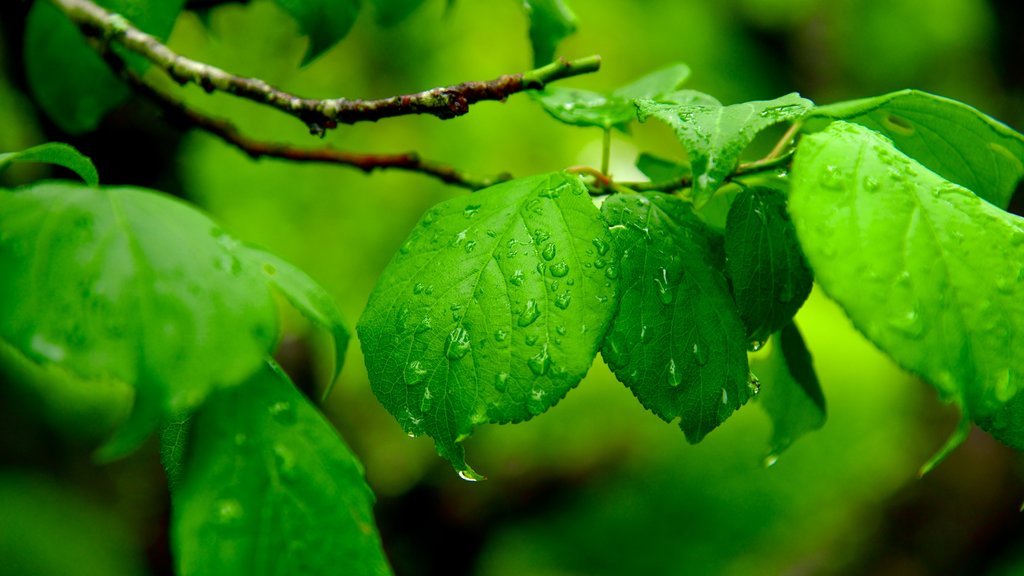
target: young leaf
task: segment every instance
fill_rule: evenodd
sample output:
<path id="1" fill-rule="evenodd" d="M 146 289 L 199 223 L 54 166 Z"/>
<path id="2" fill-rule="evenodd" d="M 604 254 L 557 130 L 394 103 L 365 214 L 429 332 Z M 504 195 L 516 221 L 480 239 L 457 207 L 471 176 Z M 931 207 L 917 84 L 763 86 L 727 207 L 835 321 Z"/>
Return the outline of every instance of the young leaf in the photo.
<path id="1" fill-rule="evenodd" d="M 95 128 L 104 115 L 127 98 L 130 92 L 88 44 L 75 25 L 50 2 L 35 2 L 29 12 L 25 26 L 25 61 L 27 81 L 39 104 L 51 119 L 64 131 L 75 134 L 89 131 Z M 169 35 L 185 0 L 162 0 L 158 2 L 140 2 L 136 0 L 97 0 L 98 4 L 121 15 L 140 29 L 163 40 Z M 146 63 L 140 58 L 129 58 L 129 64 L 139 72 L 145 71 Z"/>
<path id="2" fill-rule="evenodd" d="M 689 166 L 670 161 L 648 153 L 642 153 L 637 157 L 636 164 L 637 169 L 653 182 L 662 182 L 680 179 L 684 178 L 688 178 L 691 174 Z"/>
<path id="3" fill-rule="evenodd" d="M 293 306 L 312 322 L 332 335 L 335 351 L 334 364 L 330 384 L 324 394 L 324 398 L 328 395 L 344 364 L 344 359 L 350 337 L 350 333 L 334 301 L 325 289 L 318 284 L 301 270 L 280 258 L 264 251 L 249 247 L 242 247 L 239 251 L 239 256 L 255 269 L 259 269 L 268 284 L 283 294 Z"/>
<path id="4" fill-rule="evenodd" d="M 621 256 L 618 273 L 623 279 L 618 310 L 602 349 L 602 355 L 620 381 L 626 384 L 644 406 L 668 422 L 681 417 L 679 424 L 689 442 L 696 443 L 747 401 L 750 395 L 744 330 L 721 270 L 724 265 L 721 238 L 709 230 L 693 212 L 690 204 L 670 196 L 656 193 L 644 195 L 615 195 L 606 200 L 601 210 L 615 231 L 614 246 Z"/>
<path id="5" fill-rule="evenodd" d="M 428 211 L 381 276 L 357 328 L 374 393 L 409 434 L 426 433 L 434 439 L 438 450 L 466 478 L 476 475 L 465 463 L 461 442 L 477 424 L 518 422 L 536 416 L 555 404 L 585 376 L 614 311 L 616 285 L 615 256 L 608 248 L 607 229 L 581 181 L 574 175 L 555 173 L 506 182 L 470 195 L 449 200 Z"/>
<path id="6" fill-rule="evenodd" d="M 731 281 L 740 316 L 746 328 L 746 334 L 755 349 L 772 334 L 787 324 L 800 308 L 810 293 L 812 280 L 787 211 L 785 195 L 763 186 L 743 189 L 733 202 L 727 217 L 725 236 L 726 271 Z"/>
<path id="7" fill-rule="evenodd" d="M 372 515 L 373 494 L 365 482 L 362 467 L 332 427 L 276 367 L 265 366 L 241 386 L 213 394 L 193 419 L 188 453 L 179 480 L 172 491 L 172 541 L 179 573 L 183 576 L 275 574 L 307 574 L 390 575 Z"/>
<path id="8" fill-rule="evenodd" d="M 773 429 L 769 454 L 764 462 L 769 465 L 800 436 L 823 427 L 826 417 L 825 400 L 812 364 L 811 356 L 797 327 L 790 321 L 771 340 L 771 349 L 767 357 L 752 362 L 752 370 L 761 377 L 761 392 L 757 400 L 772 421 Z"/>
<path id="9" fill-rule="evenodd" d="M 1022 408 L 1018 400 L 1024 369 L 1024 268 L 1024 220 L 986 203 L 969 190 L 945 180 L 897 150 L 890 140 L 860 125 L 837 121 L 821 132 L 807 136 L 801 142 L 793 165 L 790 210 L 802 246 L 822 288 L 842 305 L 857 327 L 901 365 L 917 374 L 963 406 L 966 415 L 978 422 L 989 422 L 996 429 L 1022 417 L 1006 410 Z"/>
<path id="10" fill-rule="evenodd" d="M 610 93 L 602 93 L 586 90 L 556 87 L 548 87 L 541 91 L 531 92 L 532 97 L 554 118 L 566 124 L 585 127 L 616 128 L 623 130 L 637 118 L 636 108 L 633 100 L 643 98 L 656 98 L 677 90 L 690 74 L 690 68 L 684 64 L 677 63 L 647 75 Z"/>
<path id="11" fill-rule="evenodd" d="M 79 152 L 72 146 L 62 143 L 47 143 L 16 152 L 0 154 L 0 172 L 4 171 L 12 162 L 34 162 L 54 164 L 64 167 L 76 173 L 90 186 L 98 185 L 98 174 L 91 160 Z"/>
<path id="12" fill-rule="evenodd" d="M 525 0 L 521 3 L 530 20 L 529 36 L 534 55 L 534 65 L 539 67 L 554 61 L 557 46 L 562 40 L 576 31 L 576 17 L 563 0 Z"/>
<path id="13" fill-rule="evenodd" d="M 702 206 L 735 168 L 743 151 L 754 139 L 759 132 L 777 123 L 797 120 L 813 107 L 813 103 L 794 93 L 769 101 L 757 101 L 727 106 L 723 106 L 706 96 L 696 103 L 641 100 L 637 102 L 639 118 L 643 121 L 652 116 L 668 124 L 689 152 L 692 172 L 694 176 L 693 194 L 695 206 Z"/>
<path id="14" fill-rule="evenodd" d="M 419 8 L 423 4 L 424 0 L 372 0 L 375 10 L 375 20 L 378 25 L 388 27 L 396 25 L 400 23 Z"/>
<path id="15" fill-rule="evenodd" d="M 46 182 L 15 191 L 0 191 L 0 269 L 4 270 L 4 282 L 0 284 L 0 337 L 34 361 L 64 367 L 88 382 L 109 377 L 133 385 L 137 398 L 131 417 L 104 451 L 108 457 L 128 451 L 157 426 L 158 422 L 195 408 L 212 389 L 237 384 L 258 368 L 275 342 L 277 317 L 274 301 L 259 272 L 243 265 L 237 243 L 204 215 L 185 204 L 149 191 L 130 188 L 93 188 L 65 182 Z"/>
<path id="16" fill-rule="evenodd" d="M 335 45 L 349 33 L 361 9 L 361 0 L 275 0 L 278 5 L 292 16 L 304 35 L 308 36 L 309 44 L 301 64 L 304 66 Z"/>
<path id="17" fill-rule="evenodd" d="M 817 108 L 808 114 L 805 130 L 821 129 L 827 120 L 846 120 L 860 124 L 887 135 L 898 149 L 946 179 L 967 188 L 996 206 L 1005 208 L 1024 174 L 1024 136 L 972 107 L 957 101 L 915 90 L 904 90 L 877 97 L 843 102 Z"/>

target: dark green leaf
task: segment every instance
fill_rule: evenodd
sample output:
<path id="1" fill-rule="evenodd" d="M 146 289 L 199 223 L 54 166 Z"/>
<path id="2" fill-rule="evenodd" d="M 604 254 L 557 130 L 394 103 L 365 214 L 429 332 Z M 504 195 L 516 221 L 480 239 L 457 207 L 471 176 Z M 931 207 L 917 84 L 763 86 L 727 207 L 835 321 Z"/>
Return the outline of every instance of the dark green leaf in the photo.
<path id="1" fill-rule="evenodd" d="M 755 349 L 772 334 L 786 325 L 799 309 L 810 293 L 812 280 L 787 211 L 785 197 L 777 191 L 762 187 L 746 188 L 739 193 L 733 202 L 728 215 L 725 233 L 726 272 L 729 276 L 741 318 L 746 328 L 746 334 Z"/>
<path id="2" fill-rule="evenodd" d="M 529 35 L 534 54 L 534 65 L 539 67 L 554 61 L 557 46 L 562 40 L 576 31 L 576 17 L 563 0 L 523 0 L 522 4 L 530 20 Z"/>
<path id="3" fill-rule="evenodd" d="M 426 214 L 380 278 L 358 327 L 371 384 L 377 397 L 408 433 L 431 435 L 439 452 L 465 477 L 476 477 L 465 463 L 461 442 L 477 424 L 518 422 L 540 414 L 560 400 L 587 373 L 614 310 L 616 286 L 615 257 L 608 249 L 607 229 L 578 177 L 557 172 L 513 181 L 441 203 Z"/>
<path id="4" fill-rule="evenodd" d="M 191 416 L 176 418 L 162 427 L 160 434 L 160 444 L 161 462 L 166 474 L 168 486 L 173 490 L 180 479 L 182 473 L 191 425 Z"/>
<path id="5" fill-rule="evenodd" d="M 309 37 L 309 44 L 301 65 L 307 64 L 335 45 L 349 33 L 361 9 L 361 0 L 274 0 L 297 22 L 302 33 Z"/>
<path id="6" fill-rule="evenodd" d="M 258 270 L 243 266 L 237 242 L 202 214 L 182 202 L 148 191 L 130 188 L 90 188 L 76 183 L 48 182 L 12 192 L 0 190 L 0 269 L 4 270 L 4 281 L 0 286 L 0 337 L 37 363 L 61 365 L 87 381 L 109 378 L 132 384 L 136 390 L 136 403 L 131 417 L 105 451 L 111 456 L 131 449 L 161 421 L 199 405 L 211 389 L 237 384 L 258 368 L 276 340 L 276 305 Z"/>
<path id="7" fill-rule="evenodd" d="M 423 4 L 424 0 L 372 0 L 375 8 L 375 19 L 378 24 L 385 27 L 397 25 L 418 9 Z"/>
<path id="8" fill-rule="evenodd" d="M 858 123 L 887 135 L 898 149 L 946 179 L 967 188 L 998 207 L 1005 208 L 1024 173 L 1024 136 L 972 107 L 957 101 L 915 90 L 903 90 L 882 96 L 839 103 L 817 108 L 808 115 L 806 126 L 809 130 L 821 129 L 828 119 L 842 119 Z"/>
<path id="9" fill-rule="evenodd" d="M 530 94 L 551 116 L 564 123 L 577 126 L 624 129 L 638 117 L 634 100 L 642 98 L 656 98 L 674 91 L 689 77 L 690 71 L 689 67 L 681 63 L 672 65 L 647 75 L 610 93 L 601 93 L 592 91 L 552 86 Z"/>
<path id="10" fill-rule="evenodd" d="M 1019 422 L 1022 415 L 1008 411 L 1020 407 L 1019 394 L 1024 378 L 1024 232 L 1024 220 L 986 203 L 969 190 L 945 180 L 897 150 L 890 140 L 862 126 L 837 121 L 821 132 L 802 138 L 794 163 L 789 208 L 802 245 L 818 282 L 846 311 L 857 327 L 901 365 L 923 377 L 946 397 L 960 403 L 968 417 L 989 426 L 1006 442 L 1019 447 L 1024 439 L 1000 435 L 1011 422 Z"/>
<path id="11" fill-rule="evenodd" d="M 350 337 L 350 333 L 334 301 L 326 290 L 295 266 L 269 253 L 254 248 L 244 247 L 239 255 L 253 267 L 261 272 L 269 285 L 281 292 L 296 309 L 312 322 L 321 328 L 330 332 L 334 345 L 334 366 L 329 385 L 323 397 L 330 393 L 331 387 L 343 368 L 345 355 Z"/>
<path id="12" fill-rule="evenodd" d="M 33 4 L 27 19 L 25 33 L 25 63 L 28 83 L 41 107 L 60 128 L 69 133 L 81 133 L 94 129 L 105 114 L 128 98 L 129 91 L 88 44 L 74 24 L 49 2 L 40 1 Z M 185 0 L 162 0 L 158 2 L 141 2 L 137 0 L 97 0 L 98 4 L 121 15 L 140 29 L 164 40 L 169 34 Z M 129 58 L 129 63 L 139 72 L 145 71 L 145 62 L 140 58 Z"/>
<path id="13" fill-rule="evenodd" d="M 189 450 L 180 479 L 172 493 L 172 540 L 178 571 L 181 576 L 287 575 L 302 574 L 390 575 L 372 515 L 373 494 L 364 480 L 362 467 L 324 417 L 302 396 L 280 370 L 266 365 L 243 385 L 214 394 L 192 420 Z"/>
<path id="14" fill-rule="evenodd" d="M 17 152 L 0 154 L 0 173 L 12 162 L 34 162 L 54 164 L 64 167 L 76 173 L 90 186 L 98 185 L 98 175 L 92 161 L 68 144 L 58 143 L 47 143 Z"/>
<path id="15" fill-rule="evenodd" d="M 813 106 L 811 102 L 794 93 L 769 101 L 757 101 L 727 106 L 717 105 L 711 98 L 690 93 L 688 98 L 675 98 L 673 102 L 642 100 L 637 103 L 639 118 L 643 121 L 652 116 L 670 125 L 689 153 L 691 168 L 694 178 L 693 194 L 695 206 L 702 207 L 736 167 L 742 153 L 760 131 L 776 123 L 798 120 Z"/>
<path id="16" fill-rule="evenodd" d="M 637 169 L 653 182 L 665 182 L 689 177 L 691 173 L 688 165 L 679 164 L 648 153 L 641 153 L 636 160 L 636 165 Z"/>
<path id="17" fill-rule="evenodd" d="M 693 212 L 690 204 L 671 196 L 657 193 L 645 195 L 615 195 L 606 200 L 601 209 L 615 233 L 614 245 L 620 255 L 618 274 L 623 278 L 618 312 L 602 348 L 602 355 L 620 381 L 626 384 L 645 407 L 669 422 L 681 416 L 679 424 L 689 442 L 696 443 L 747 401 L 751 394 L 743 328 L 721 269 L 725 266 L 721 238 L 707 228 Z"/>
<path id="18" fill-rule="evenodd" d="M 797 327 L 792 323 L 788 323 L 771 339 L 771 349 L 767 357 L 752 362 L 752 368 L 761 380 L 761 392 L 757 400 L 772 420 L 773 432 L 766 464 L 771 465 L 779 455 L 801 436 L 822 427 L 826 418 L 825 400 L 812 364 L 811 356 Z"/>

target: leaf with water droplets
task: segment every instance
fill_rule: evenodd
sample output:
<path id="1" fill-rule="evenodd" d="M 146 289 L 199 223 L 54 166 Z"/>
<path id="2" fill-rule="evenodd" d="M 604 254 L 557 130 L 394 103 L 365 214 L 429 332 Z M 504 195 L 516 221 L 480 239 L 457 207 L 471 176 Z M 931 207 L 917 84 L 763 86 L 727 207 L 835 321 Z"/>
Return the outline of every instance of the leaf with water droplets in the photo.
<path id="1" fill-rule="evenodd" d="M 602 355 L 618 378 L 630 388 L 643 405 L 668 422 L 681 417 L 679 424 L 689 441 L 696 443 L 748 400 L 746 348 L 744 330 L 723 275 L 724 257 L 721 237 L 706 227 L 694 213 L 690 204 L 672 196 L 656 193 L 615 195 L 606 200 L 601 209 L 614 230 L 614 245 L 623 256 L 618 265 L 623 279 L 618 310 L 602 349 Z"/>
<path id="2" fill-rule="evenodd" d="M 614 261 L 608 230 L 578 176 L 558 173 L 512 181 L 440 204 L 431 210 L 410 234 L 408 251 L 399 251 L 382 274 L 358 326 L 371 384 L 379 400 L 399 421 L 407 433 L 431 435 L 441 455 L 466 477 L 478 477 L 466 464 L 460 440 L 470 435 L 477 424 L 519 422 L 541 413 L 559 401 L 587 372 L 613 313 L 617 281 L 594 263 L 601 258 Z M 433 318 L 432 329 L 421 332 L 413 328 L 413 320 L 426 316 Z M 413 289 L 419 284 L 439 286 L 432 294 Z M 477 248 L 468 255 L 459 245 L 476 240 Z M 416 364 L 416 378 L 408 379 L 407 367 Z M 472 219 L 464 217 L 468 206 L 474 206 Z"/>
<path id="3" fill-rule="evenodd" d="M 769 455 L 777 457 L 802 435 L 822 427 L 826 418 L 825 400 L 813 367 L 811 356 L 797 327 L 790 321 L 772 337 L 770 351 L 765 355 L 757 357 L 751 362 L 751 370 L 758 375 L 761 384 L 758 402 L 772 420 L 772 437 L 769 444 Z"/>
<path id="4" fill-rule="evenodd" d="M 958 402 L 967 416 L 1008 444 L 1024 448 L 1024 436 L 1002 434 L 994 418 L 1008 409 L 1024 408 L 1020 401 L 1024 363 L 1024 281 L 1000 289 L 1000 278 L 1019 277 L 1024 263 L 1024 220 L 983 201 L 969 190 L 951 183 L 900 152 L 889 139 L 860 125 L 837 121 L 822 131 L 802 138 L 795 160 L 789 206 L 800 241 L 817 281 L 846 311 L 857 327 L 871 340 L 904 367 L 916 373 L 937 388 L 945 398 Z M 843 186 L 823 190 L 818 176 L 831 168 L 844 174 Z M 878 183 L 877 187 L 866 184 L 868 175 Z M 1016 413 L 1003 420 L 1022 417 Z"/>
<path id="5" fill-rule="evenodd" d="M 191 420 L 188 450 L 172 493 L 171 534 L 178 574 L 214 574 L 227 576 L 258 574 L 315 574 L 338 573 L 373 576 L 391 574 L 372 517 L 373 494 L 364 480 L 362 467 L 328 421 L 302 395 L 279 368 L 267 364 L 242 385 L 213 394 Z"/>
<path id="6" fill-rule="evenodd" d="M 693 180 L 694 203 L 699 207 L 708 201 L 729 174 L 736 168 L 742 153 L 759 132 L 777 123 L 797 120 L 813 107 L 813 103 L 794 93 L 769 101 L 753 101 L 724 107 L 711 97 L 693 98 L 696 103 L 652 100 L 639 100 L 636 105 L 641 122 L 652 116 L 668 124 L 689 153 Z"/>
<path id="7" fill-rule="evenodd" d="M 996 206 L 1006 208 L 1024 173 L 1024 136 L 1006 125 L 963 103 L 917 90 L 903 90 L 880 96 L 837 103 L 817 108 L 808 114 L 804 127 L 809 132 L 820 130 L 831 120 L 845 120 L 863 125 L 888 136 L 899 150 L 946 179 L 967 188 Z"/>
<path id="8" fill-rule="evenodd" d="M 61 143 L 47 143 L 16 152 L 0 154 L 0 173 L 4 172 L 8 165 L 14 162 L 35 162 L 59 165 L 74 172 L 90 185 L 95 187 L 99 183 L 97 171 L 91 160 L 70 145 Z"/>
<path id="9" fill-rule="evenodd" d="M 92 187 L 70 182 L 45 182 L 13 192 L 0 190 L 0 265 L 5 279 L 0 285 L 0 337 L 37 363 L 62 366 L 86 381 L 112 378 L 129 384 L 137 391 L 133 413 L 104 450 L 103 456 L 112 457 L 130 451 L 164 419 L 175 417 L 199 405 L 211 390 L 236 385 L 258 368 L 277 338 L 277 306 L 258 268 L 247 263 L 241 245 L 206 216 L 180 200 L 142 189 L 122 187 Z"/>
<path id="10" fill-rule="evenodd" d="M 575 126 L 626 129 L 637 117 L 634 100 L 642 98 L 656 98 L 678 89 L 689 76 L 690 68 L 680 62 L 649 74 L 629 84 L 611 92 L 603 93 L 580 89 L 550 86 L 541 91 L 531 93 L 534 99 L 554 118 L 564 123 Z"/>
<path id="11" fill-rule="evenodd" d="M 754 187 L 742 190 L 735 199 L 728 214 L 725 233 L 726 272 L 730 278 L 738 309 L 745 326 L 748 340 L 754 342 L 764 341 L 794 316 L 810 293 L 812 278 L 798 243 L 795 230 L 788 214 L 784 195 L 767 187 Z"/>
<path id="12" fill-rule="evenodd" d="M 563 39 L 576 32 L 576 17 L 563 0 L 523 0 L 522 5 L 530 20 L 529 36 L 534 55 L 534 66 L 542 66 L 553 61 L 555 56 L 557 46 Z"/>

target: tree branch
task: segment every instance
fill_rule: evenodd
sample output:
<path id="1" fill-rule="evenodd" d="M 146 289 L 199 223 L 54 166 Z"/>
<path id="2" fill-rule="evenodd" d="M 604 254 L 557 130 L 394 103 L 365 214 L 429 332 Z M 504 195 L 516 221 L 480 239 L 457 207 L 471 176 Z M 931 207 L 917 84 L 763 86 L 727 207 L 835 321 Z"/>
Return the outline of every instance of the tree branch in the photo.
<path id="1" fill-rule="evenodd" d="M 762 172 L 788 165 L 792 156 L 792 152 L 776 157 L 768 157 L 758 160 L 739 164 L 733 172 L 726 179 L 726 183 L 738 177 Z M 658 191 L 663 192 L 672 192 L 693 186 L 692 177 L 688 176 L 671 180 L 656 182 L 626 182 L 618 184 L 638 192 Z"/>
<path id="2" fill-rule="evenodd" d="M 592 56 L 572 61 L 560 59 L 543 67 L 523 73 L 504 75 L 489 81 L 473 81 L 411 94 L 373 100 L 339 98 L 322 100 L 302 98 L 274 87 L 260 79 L 236 76 L 218 68 L 180 56 L 154 37 L 139 30 L 121 16 L 108 11 L 89 0 L 51 0 L 87 36 L 99 39 L 104 43 L 117 42 L 125 48 L 146 58 L 180 84 L 195 83 L 208 92 L 220 91 L 270 106 L 301 120 L 309 126 L 311 133 L 322 135 L 324 130 L 340 123 L 347 124 L 413 114 L 427 114 L 446 119 L 466 114 L 471 104 L 486 100 L 503 100 L 513 94 L 527 90 L 542 89 L 548 82 L 597 71 L 600 66 L 600 56 Z"/>

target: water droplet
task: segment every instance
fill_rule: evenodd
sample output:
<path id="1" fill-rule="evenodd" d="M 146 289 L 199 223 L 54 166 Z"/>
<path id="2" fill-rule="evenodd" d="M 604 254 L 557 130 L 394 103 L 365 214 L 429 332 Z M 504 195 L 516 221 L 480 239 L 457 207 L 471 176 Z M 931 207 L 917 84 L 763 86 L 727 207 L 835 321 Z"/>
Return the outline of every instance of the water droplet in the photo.
<path id="1" fill-rule="evenodd" d="M 468 332 L 461 325 L 455 327 L 449 334 L 446 339 L 445 350 L 445 356 L 451 360 L 458 360 L 466 356 L 471 348 L 470 338 Z"/>
<path id="2" fill-rule="evenodd" d="M 567 329 L 564 325 L 560 325 L 556 327 L 556 333 L 563 336 L 567 334 Z"/>
<path id="3" fill-rule="evenodd" d="M 540 351 L 535 355 L 530 357 L 527 361 L 528 367 L 535 376 L 541 376 L 545 374 L 550 367 L 550 358 L 547 344 L 545 343 Z"/>
<path id="4" fill-rule="evenodd" d="M 728 392 L 724 387 L 722 390 L 722 404 L 727 405 L 728 403 L 729 397 Z"/>
<path id="5" fill-rule="evenodd" d="M 602 258 L 598 258 L 593 262 L 593 266 L 597 269 L 601 269 L 605 268 L 606 265 L 607 267 L 607 262 L 603 259 Z"/>
<path id="6" fill-rule="evenodd" d="M 431 320 L 428 316 L 424 316 L 422 320 L 418 323 L 414 333 L 420 334 L 424 333 L 432 328 L 432 324 Z"/>
<path id="7" fill-rule="evenodd" d="M 412 243 L 408 241 L 404 243 L 403 243 L 400 248 L 399 250 L 400 254 L 405 255 L 411 252 L 412 248 Z"/>
<path id="8" fill-rule="evenodd" d="M 530 393 L 527 399 L 527 408 L 531 415 L 536 416 L 542 413 L 546 408 L 544 400 L 546 393 L 544 390 L 534 388 Z"/>
<path id="9" fill-rule="evenodd" d="M 292 425 L 298 420 L 294 406 L 290 402 L 284 401 L 278 401 L 269 406 L 268 411 L 275 421 L 283 425 Z"/>
<path id="10" fill-rule="evenodd" d="M 753 340 L 748 343 L 748 347 L 749 351 L 753 352 L 757 352 L 763 348 L 764 342 L 759 340 Z"/>
<path id="11" fill-rule="evenodd" d="M 564 277 L 568 274 L 569 270 L 568 264 L 563 261 L 552 265 L 549 269 L 552 276 L 560 278 Z"/>
<path id="12" fill-rule="evenodd" d="M 467 205 L 463 212 L 465 218 L 470 219 L 477 215 L 482 205 L 476 204 L 470 204 L 472 205 Z"/>
<path id="13" fill-rule="evenodd" d="M 757 396 L 760 391 L 760 381 L 754 374 L 750 373 L 748 379 L 748 390 L 752 396 Z"/>
<path id="14" fill-rule="evenodd" d="M 407 385 L 412 386 L 416 385 L 422 382 L 428 373 L 420 361 L 416 360 L 409 363 L 404 372 L 404 378 Z"/>
<path id="15" fill-rule="evenodd" d="M 244 509 L 236 499 L 229 499 L 219 500 L 216 504 L 217 518 L 220 523 L 230 523 L 243 517 L 244 513 Z"/>
<path id="16" fill-rule="evenodd" d="M 648 335 L 648 328 L 646 324 L 645 324 L 641 326 L 640 337 L 640 338 L 642 342 L 646 342 L 649 340 Z"/>
<path id="17" fill-rule="evenodd" d="M 479 482 L 482 478 L 474 472 L 468 469 L 458 471 L 458 474 L 461 479 L 468 482 Z"/>
<path id="18" fill-rule="evenodd" d="M 428 386 L 424 390 L 423 396 L 421 400 L 420 407 L 420 412 L 427 412 L 431 409 L 433 397 L 433 395 Z"/>
<path id="19" fill-rule="evenodd" d="M 904 312 L 892 315 L 888 321 L 889 326 L 906 336 L 916 338 L 922 335 L 924 326 L 923 321 L 916 307 L 912 307 Z"/>
<path id="20" fill-rule="evenodd" d="M 494 339 L 499 342 L 505 341 L 508 335 L 507 331 L 499 329 L 494 332 Z"/>
<path id="21" fill-rule="evenodd" d="M 778 459 L 778 455 L 773 453 L 765 457 L 763 464 L 764 468 L 769 468 L 773 466 L 777 463 Z"/>
<path id="22" fill-rule="evenodd" d="M 606 278 L 610 279 L 614 279 L 618 277 L 618 271 L 617 267 L 613 265 L 605 269 L 605 274 Z"/>
<path id="23" fill-rule="evenodd" d="M 671 304 L 673 296 L 667 275 L 667 270 L 664 268 L 660 268 L 659 272 L 659 276 L 655 276 L 654 281 L 656 285 L 656 290 L 660 301 L 665 305 Z"/>
<path id="24" fill-rule="evenodd" d="M 609 247 L 608 243 L 599 238 L 595 238 L 591 241 L 597 250 L 599 256 L 603 256 L 607 254 Z"/>
<path id="25" fill-rule="evenodd" d="M 555 297 L 554 303 L 556 307 L 562 310 L 567 309 L 570 303 L 572 298 L 570 290 L 564 290 Z"/>
<path id="26" fill-rule="evenodd" d="M 537 303 L 534 299 L 528 299 L 523 310 L 520 314 L 517 321 L 518 326 L 525 327 L 530 325 L 537 320 L 540 315 L 540 309 Z"/>
<path id="27" fill-rule="evenodd" d="M 534 334 L 530 334 L 525 337 L 525 342 L 528 346 L 532 346 L 536 344 L 538 340 L 538 336 Z"/>
<path id="28" fill-rule="evenodd" d="M 509 373 L 502 372 L 495 375 L 494 386 L 495 390 L 501 393 L 505 392 L 507 388 L 508 381 L 510 377 Z"/>
<path id="29" fill-rule="evenodd" d="M 699 333 L 697 340 L 692 347 L 692 352 L 694 357 L 699 365 L 703 366 L 707 364 L 709 360 L 709 347 L 707 343 Z"/>
<path id="30" fill-rule="evenodd" d="M 847 176 L 844 170 L 840 167 L 833 165 L 827 165 L 819 177 L 819 184 L 825 188 L 837 191 L 844 191 L 847 185 Z"/>
<path id="31" fill-rule="evenodd" d="M 628 342 L 623 332 L 619 331 L 610 332 L 606 341 L 606 345 L 602 349 L 602 356 L 611 368 L 621 368 L 627 366 L 630 360 L 630 355 Z"/>
<path id="32" fill-rule="evenodd" d="M 465 248 L 465 252 L 467 253 L 471 253 L 475 248 L 477 244 L 478 243 L 474 240 L 470 240 L 466 242 Z"/>
<path id="33" fill-rule="evenodd" d="M 273 449 L 274 457 L 278 472 L 282 479 L 288 480 L 293 479 L 295 475 L 296 461 L 294 454 L 286 447 L 282 444 L 275 444 Z"/>
<path id="34" fill-rule="evenodd" d="M 542 256 L 544 260 L 551 261 L 555 257 L 556 253 L 556 248 L 554 243 L 547 243 L 542 251 Z"/>
<path id="35" fill-rule="evenodd" d="M 1017 387 L 1013 385 L 1013 379 L 1009 368 L 997 372 L 993 383 L 993 387 L 997 400 L 1001 403 L 1006 403 L 1017 394 Z"/>
<path id="36" fill-rule="evenodd" d="M 668 365 L 667 370 L 668 384 L 673 387 L 678 387 L 682 381 L 682 371 L 678 368 L 674 358 L 671 358 Z"/>
<path id="37" fill-rule="evenodd" d="M 875 177 L 868 175 L 863 180 L 863 188 L 869 192 L 874 192 L 880 189 L 880 185 L 878 181 Z"/>
<path id="38" fill-rule="evenodd" d="M 510 283 L 516 286 L 522 286 L 524 282 L 525 276 L 524 272 L 520 269 L 516 269 L 510 277 L 509 280 Z"/>

